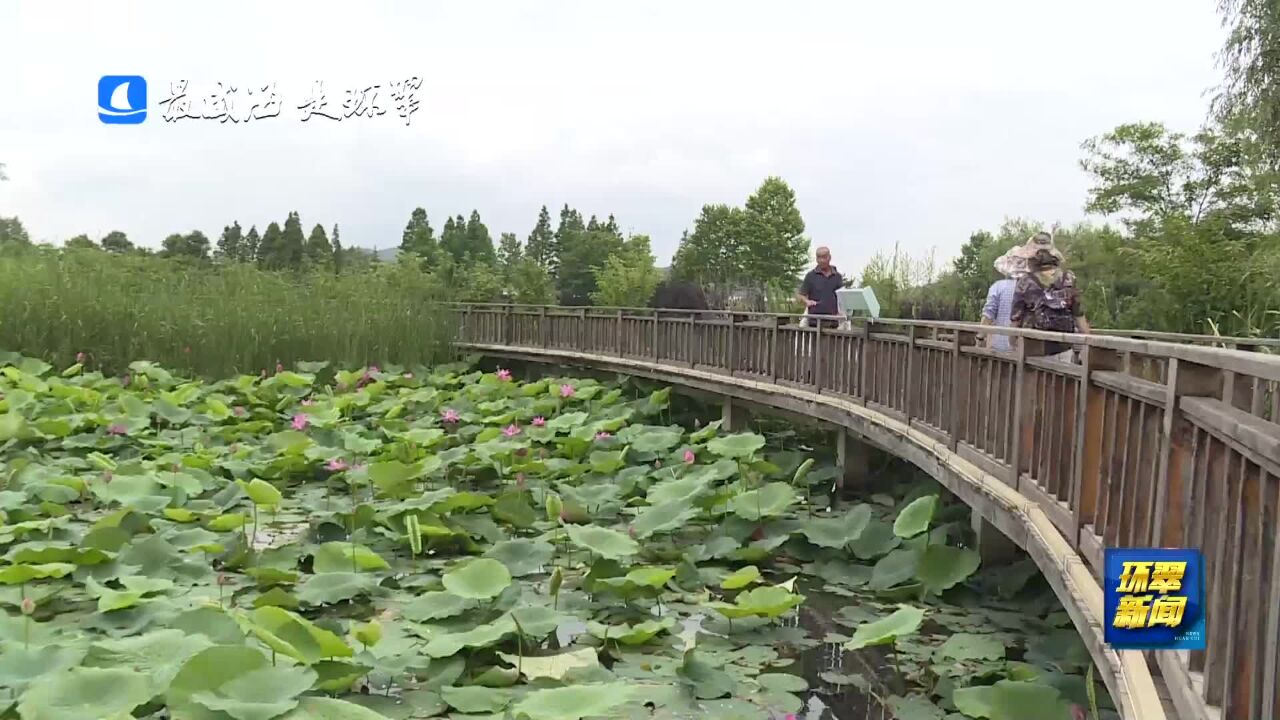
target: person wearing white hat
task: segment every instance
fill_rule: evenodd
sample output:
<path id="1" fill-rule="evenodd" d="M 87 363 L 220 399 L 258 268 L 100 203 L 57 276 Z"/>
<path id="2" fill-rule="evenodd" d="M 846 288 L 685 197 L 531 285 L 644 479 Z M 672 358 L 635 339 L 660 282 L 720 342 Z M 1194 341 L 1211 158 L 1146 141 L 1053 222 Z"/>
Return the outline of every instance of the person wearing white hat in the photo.
<path id="1" fill-rule="evenodd" d="M 981 324 L 985 326 L 1010 327 L 1013 301 L 1017 280 L 1028 272 L 1026 259 L 1022 253 L 1023 245 L 1011 249 L 995 261 L 994 268 L 1005 277 L 990 285 L 982 313 Z M 997 351 L 1008 352 L 1013 349 L 1010 336 L 992 333 L 985 336 L 987 346 Z"/>

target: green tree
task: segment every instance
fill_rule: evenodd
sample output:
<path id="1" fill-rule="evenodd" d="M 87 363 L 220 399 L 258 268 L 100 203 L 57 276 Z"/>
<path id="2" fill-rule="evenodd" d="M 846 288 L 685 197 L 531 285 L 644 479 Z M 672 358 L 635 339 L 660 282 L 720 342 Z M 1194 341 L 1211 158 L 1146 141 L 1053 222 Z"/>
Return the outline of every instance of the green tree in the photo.
<path id="1" fill-rule="evenodd" d="M 305 243 L 305 253 L 306 261 L 313 267 L 321 267 L 328 268 L 333 266 L 333 248 L 322 225 L 317 223 L 313 228 Z"/>
<path id="2" fill-rule="evenodd" d="M 29 235 L 18 217 L 13 217 L 0 217 L 0 248 L 17 247 L 26 247 L 32 245 Z"/>
<path id="3" fill-rule="evenodd" d="M 335 223 L 332 233 L 333 259 L 333 269 L 335 274 L 340 274 L 344 266 L 344 250 L 341 244 L 339 233 L 339 226 Z"/>
<path id="4" fill-rule="evenodd" d="M 244 260 L 243 255 L 244 236 L 237 220 L 231 226 L 225 226 L 217 242 L 217 246 L 214 255 L 215 259 L 226 262 L 240 262 Z"/>
<path id="5" fill-rule="evenodd" d="M 1218 0 L 1228 34 L 1218 60 L 1226 75 L 1213 104 L 1216 116 L 1224 124 L 1237 124 L 1248 127 L 1256 132 L 1260 141 L 1257 146 L 1264 162 L 1273 167 L 1280 163 L 1280 6 L 1272 0 Z"/>
<path id="6" fill-rule="evenodd" d="M 86 234 L 81 234 L 68 239 L 64 246 L 67 248 L 92 249 L 98 249 L 98 245 Z"/>
<path id="7" fill-rule="evenodd" d="M 305 238 L 299 215 L 295 210 L 289 214 L 284 226 L 277 252 L 277 259 L 278 267 L 284 269 L 297 269 L 301 267 L 303 258 L 305 254 Z"/>
<path id="8" fill-rule="evenodd" d="M 434 230 L 431 226 L 425 209 L 420 207 L 414 209 L 402 235 L 402 241 L 399 247 L 400 251 L 414 255 L 422 259 L 429 265 L 435 260 L 437 245 Z"/>
<path id="9" fill-rule="evenodd" d="M 455 218 L 449 217 L 442 229 L 440 237 L 439 247 L 443 254 L 447 254 L 453 263 L 460 263 L 465 262 L 467 248 L 466 220 L 460 215 Z"/>
<path id="10" fill-rule="evenodd" d="M 106 234 L 100 242 L 103 249 L 113 253 L 121 254 L 126 253 L 134 249 L 133 243 L 129 241 L 125 232 L 114 230 Z"/>
<path id="11" fill-rule="evenodd" d="M 263 234 L 257 248 L 256 259 L 260 267 L 267 269 L 278 269 L 283 267 L 280 260 L 282 252 L 282 231 L 278 223 L 272 221 Z M 252 227 L 249 235 L 253 234 Z"/>
<path id="12" fill-rule="evenodd" d="M 599 305 L 622 307 L 646 307 L 661 279 L 661 273 L 656 267 L 649 237 L 645 235 L 635 235 L 625 241 L 620 248 L 606 259 L 604 265 L 595 270 L 596 289 L 591 296 L 593 301 Z M 606 234 L 612 234 L 607 230 L 600 230 Z"/>
<path id="13" fill-rule="evenodd" d="M 805 225 L 797 206 L 795 194 L 785 181 L 777 177 L 768 177 L 747 200 L 742 218 L 741 239 L 741 266 L 747 277 L 762 286 L 789 286 L 794 284 L 807 260 L 809 241 L 803 234 Z"/>
<path id="14" fill-rule="evenodd" d="M 566 206 L 561 210 L 560 223 L 555 235 L 555 241 L 559 263 L 557 285 L 559 301 L 566 305 L 585 305 L 590 303 L 592 295 L 597 289 L 595 272 L 604 266 L 611 255 L 621 249 L 624 241 L 614 233 L 596 223 L 594 231 L 583 223 L 581 213 Z"/>
<path id="15" fill-rule="evenodd" d="M 556 294 L 555 282 L 545 267 L 526 256 L 518 261 L 513 267 L 509 281 L 509 295 L 511 300 L 518 303 L 539 305 L 555 303 Z"/>
<path id="16" fill-rule="evenodd" d="M 259 262 L 261 238 L 255 226 L 252 226 L 245 236 L 241 245 L 240 252 L 241 261 L 250 263 Z"/>
<path id="17" fill-rule="evenodd" d="M 704 205 L 699 216 L 695 221 L 693 232 L 683 235 L 673 259 L 673 275 L 678 279 L 695 282 L 705 285 L 721 284 L 734 285 L 746 279 L 746 272 L 741 260 L 742 251 L 740 241 L 744 217 L 743 211 L 724 204 Z"/>
<path id="18" fill-rule="evenodd" d="M 497 259 L 505 277 L 511 277 L 511 271 L 523 260 L 523 249 L 520 241 L 515 233 L 501 233 L 497 253 Z"/>
<path id="19" fill-rule="evenodd" d="M 527 238 L 525 254 L 531 260 L 549 273 L 553 278 L 558 267 L 556 248 L 556 237 L 551 228 L 549 212 L 544 204 L 539 213 L 535 226 Z"/>
<path id="20" fill-rule="evenodd" d="M 167 258 L 180 259 L 205 260 L 209 259 L 210 241 L 200 230 L 195 230 L 186 235 L 178 234 L 171 234 L 163 240 L 160 255 Z"/>
<path id="21" fill-rule="evenodd" d="M 481 262 L 492 264 L 497 262 L 494 245 L 487 226 L 482 222 L 478 211 L 473 210 L 465 226 L 466 248 L 465 257 L 472 262 Z"/>

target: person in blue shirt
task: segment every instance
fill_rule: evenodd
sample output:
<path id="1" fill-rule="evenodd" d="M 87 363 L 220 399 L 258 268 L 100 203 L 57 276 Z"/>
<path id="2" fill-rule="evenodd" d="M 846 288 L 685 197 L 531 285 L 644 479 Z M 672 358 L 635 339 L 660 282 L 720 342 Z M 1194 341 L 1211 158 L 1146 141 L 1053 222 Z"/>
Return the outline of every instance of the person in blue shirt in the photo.
<path id="1" fill-rule="evenodd" d="M 1026 259 L 1022 254 L 1022 245 L 1011 249 L 995 261 L 994 266 L 1004 277 L 990 286 L 982 312 L 981 324 L 986 326 L 1011 327 L 1011 317 L 1013 301 L 1017 280 L 1028 272 Z M 987 346 L 1000 352 L 1010 352 L 1013 348 L 1010 336 L 992 333 L 985 336 Z"/>

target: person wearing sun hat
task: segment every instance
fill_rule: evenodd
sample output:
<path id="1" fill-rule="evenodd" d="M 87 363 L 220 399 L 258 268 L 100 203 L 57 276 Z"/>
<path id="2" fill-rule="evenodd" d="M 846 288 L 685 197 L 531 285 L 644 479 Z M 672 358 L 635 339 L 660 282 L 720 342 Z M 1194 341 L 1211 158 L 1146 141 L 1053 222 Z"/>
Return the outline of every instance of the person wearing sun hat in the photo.
<path id="1" fill-rule="evenodd" d="M 1056 257 L 1060 263 L 1065 262 L 1065 256 L 1056 248 L 1052 235 L 1044 231 L 1039 231 L 1033 235 L 1021 246 L 1015 249 L 1016 253 L 1025 260 L 1029 262 L 1034 259 L 1040 250 L 1046 250 Z"/>
<path id="2" fill-rule="evenodd" d="M 982 313 L 981 324 L 986 326 L 1011 327 L 1012 306 L 1017 280 L 1028 273 L 1027 262 L 1021 253 L 1023 246 L 1016 246 L 997 259 L 994 264 L 995 269 L 1004 277 L 990 286 Z M 1001 352 L 1008 352 L 1013 349 L 1010 336 L 993 333 L 985 337 L 988 347 Z"/>
<path id="3" fill-rule="evenodd" d="M 1091 333 L 1091 327 L 1085 315 L 1083 300 L 1074 274 L 1062 267 L 1062 254 L 1052 247 L 1051 239 L 1047 242 L 1037 242 L 1033 254 L 1028 260 L 1028 273 L 1016 282 L 1010 323 L 1018 327 L 1061 333 Z M 1071 362 L 1074 354 L 1069 343 L 1045 342 L 1046 354 L 1062 361 Z"/>

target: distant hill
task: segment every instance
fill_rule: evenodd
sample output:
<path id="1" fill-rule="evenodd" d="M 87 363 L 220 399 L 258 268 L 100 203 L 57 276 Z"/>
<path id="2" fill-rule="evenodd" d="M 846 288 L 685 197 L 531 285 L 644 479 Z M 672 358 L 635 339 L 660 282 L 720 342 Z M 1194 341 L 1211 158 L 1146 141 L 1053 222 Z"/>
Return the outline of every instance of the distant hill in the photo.
<path id="1" fill-rule="evenodd" d="M 382 262 L 394 262 L 397 258 L 399 249 L 395 247 L 379 249 L 372 250 L 378 260 Z"/>

